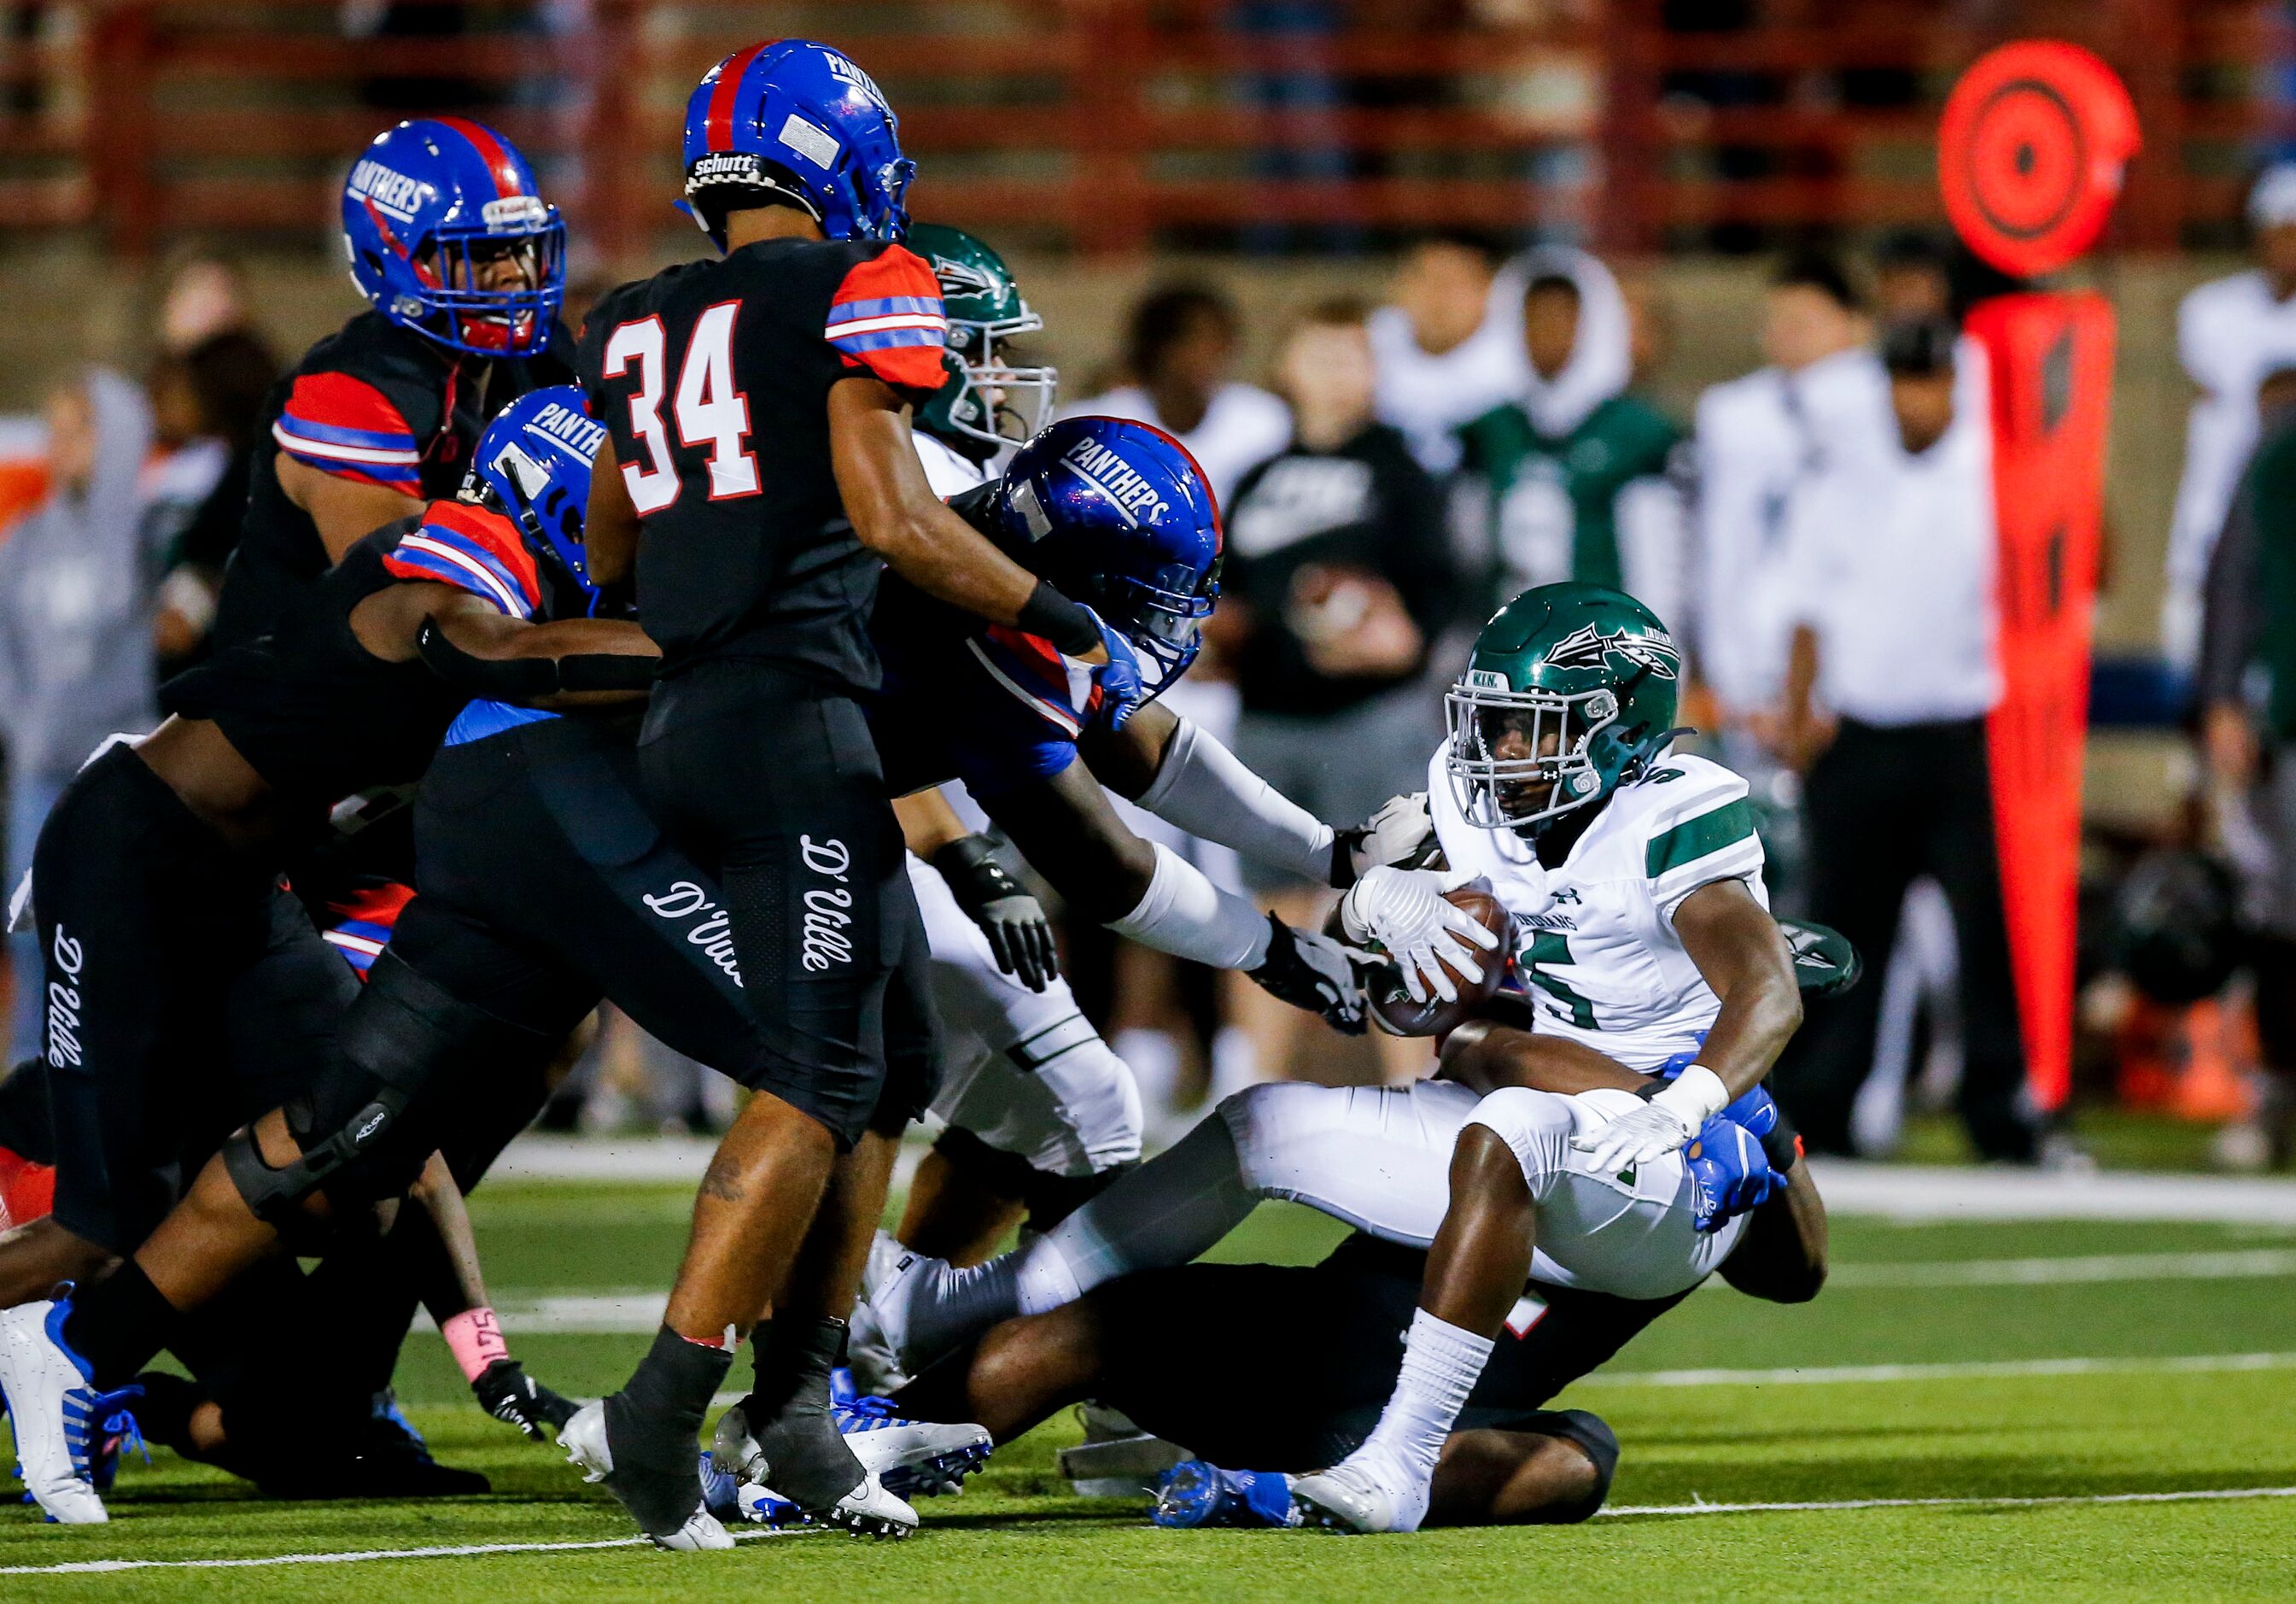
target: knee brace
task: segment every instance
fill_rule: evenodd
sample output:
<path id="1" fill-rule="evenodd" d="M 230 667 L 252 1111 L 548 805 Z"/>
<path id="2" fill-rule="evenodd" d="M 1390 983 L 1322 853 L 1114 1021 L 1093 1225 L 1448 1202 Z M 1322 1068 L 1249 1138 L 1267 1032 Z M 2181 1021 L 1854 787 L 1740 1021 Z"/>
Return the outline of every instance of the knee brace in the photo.
<path id="1" fill-rule="evenodd" d="M 1468 1123 L 1486 1126 L 1505 1141 L 1518 1161 L 1535 1200 L 1544 1196 L 1550 1184 L 1566 1168 L 1570 1141 L 1576 1126 L 1569 1099 L 1554 1094 L 1524 1088 L 1504 1088 L 1482 1098 L 1469 1116 Z"/>
<path id="2" fill-rule="evenodd" d="M 386 950 L 373 963 L 362 994 L 340 1022 L 335 1057 L 308 1092 L 290 1101 L 283 1111 L 300 1153 L 289 1164 L 274 1167 L 262 1156 L 250 1128 L 235 1133 L 222 1148 L 227 1172 L 253 1213 L 283 1231 L 310 1223 L 299 1205 L 324 1186 L 341 1209 L 396 1196 L 414 1181 L 434 1145 L 425 1131 L 406 1130 L 402 1117 L 440 1066 L 457 1057 L 477 1058 L 535 1050 L 538 1036 L 458 999 Z"/>

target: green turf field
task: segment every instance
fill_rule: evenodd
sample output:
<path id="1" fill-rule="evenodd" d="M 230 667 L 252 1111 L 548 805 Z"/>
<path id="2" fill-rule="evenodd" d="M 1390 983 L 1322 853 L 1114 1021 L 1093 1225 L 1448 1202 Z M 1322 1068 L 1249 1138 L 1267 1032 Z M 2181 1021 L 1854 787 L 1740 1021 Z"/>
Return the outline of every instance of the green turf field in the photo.
<path id="1" fill-rule="evenodd" d="M 1837 1220 L 1834 1282 L 1814 1305 L 1778 1309 L 1719 1289 L 1697 1295 L 1565 1400 L 1604 1414 L 1626 1447 L 1609 1514 L 1580 1527 L 1357 1539 L 1283 1532 L 1167 1534 L 1147 1527 L 1142 1507 L 1075 1500 L 1053 1473 L 1052 1451 L 1073 1434 L 1062 1421 L 1004 1452 L 960 1499 L 925 1502 L 926 1530 L 906 1543 L 874 1545 L 818 1534 L 761 1538 L 728 1555 L 671 1556 L 617 1543 L 627 1531 L 616 1508 L 558 1460 L 477 1412 L 436 1337 L 412 1340 L 400 1390 L 442 1458 L 491 1475 L 494 1496 L 451 1504 L 263 1503 L 224 1477 L 160 1455 L 124 1470 L 108 1527 L 62 1529 L 0 1514 L 0 1599 L 340 1599 L 381 1604 L 412 1600 L 669 1598 L 736 1589 L 742 1598 L 912 1600 L 1561 1598 L 1581 1587 L 1640 1599 L 2286 1599 L 2296 1595 L 2296 1498 L 2161 1497 L 2296 1486 L 2296 1230 L 2158 1224 L 1907 1225 Z M 570 1294 L 659 1289 L 675 1264 L 690 1188 L 530 1185 L 489 1187 L 472 1199 L 498 1306 L 544 1308 Z M 594 1394 L 616 1385 L 645 1345 L 644 1334 L 521 1333 L 510 1316 L 514 1349 L 555 1386 Z M 1334 1229 L 1304 1212 L 1266 1207 L 1221 1256 L 1296 1259 L 1319 1254 Z M 539 1551 L 280 1565 L 280 1556 L 551 1544 Z M 95 1568 L 112 1561 L 263 1561 L 227 1569 Z M 1816 1504 L 1814 1509 L 1698 1512 L 1698 1504 Z M 1953 1501 L 1911 1508 L 1841 1508 L 1887 1499 Z"/>

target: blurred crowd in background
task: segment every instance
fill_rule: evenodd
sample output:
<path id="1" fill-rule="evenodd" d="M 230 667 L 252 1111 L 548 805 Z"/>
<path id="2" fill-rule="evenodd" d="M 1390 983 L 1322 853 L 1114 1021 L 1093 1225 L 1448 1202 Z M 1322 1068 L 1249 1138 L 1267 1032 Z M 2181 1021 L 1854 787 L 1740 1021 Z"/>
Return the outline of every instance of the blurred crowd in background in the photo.
<path id="1" fill-rule="evenodd" d="M 1670 623 L 1694 668 L 1683 701 L 1689 737 L 1750 777 L 1763 821 L 1774 905 L 1840 927 L 1867 954 L 1872 979 L 1814 1015 L 1778 1080 L 1813 1147 L 1887 1154 L 1912 1103 L 1951 1107 L 1981 1157 L 2078 1162 L 2078 1147 L 2027 1102 L 1991 829 L 1982 722 L 2000 692 L 1989 647 L 1993 512 L 1982 354 L 1957 334 L 1958 316 L 1990 285 L 1940 237 L 1898 234 L 1858 260 L 1808 250 L 1780 255 L 1767 279 L 1759 370 L 1708 389 L 1689 417 L 1669 416 L 1640 388 L 1667 341 L 1700 337 L 1592 252 L 1427 234 L 1398 254 L 1381 300 L 1314 299 L 1279 332 L 1247 330 L 1214 276 L 1161 283 L 1128 308 L 1119 365 L 1066 379 L 1063 411 L 1137 416 L 1177 434 L 1201 462 L 1225 512 L 1223 595 L 1202 660 L 1169 696 L 1278 786 L 1334 825 L 1357 823 L 1392 794 L 1428 788 L 1447 683 L 1481 619 L 1521 588 L 1572 577 L 1624 587 Z M 107 734 L 152 727 L 158 683 L 199 657 L 238 527 L 266 390 L 283 365 L 262 332 L 258 292 L 228 259 L 193 254 L 164 268 L 142 374 L 94 367 L 57 374 L 42 415 L 0 422 L 0 737 L 5 740 L 9 881 L 20 880 L 42 816 L 66 778 Z M 2296 165 L 2258 180 L 2246 208 L 2255 266 L 2193 292 L 2180 313 L 2180 350 L 2197 388 L 2165 588 L 2164 653 L 2195 685 L 2191 717 L 2206 777 L 2185 846 L 2213 844 L 2236 869 L 2175 906 L 2239 928 L 2201 964 L 2212 990 L 2156 984 L 2161 1008 L 2210 1002 L 2236 969 L 2254 972 L 2254 1041 L 2208 1047 L 2220 1084 L 2192 1107 L 2224 1121 L 2223 1163 L 2286 1164 L 2296 1045 Z M 1391 1082 L 1424 1069 L 1425 1042 L 1338 1040 L 1250 989 L 1080 926 L 1065 932 L 1078 994 L 1139 1079 L 1155 1140 L 1213 1098 L 1261 1078 Z M 731 1088 L 612 1020 L 547 1117 L 561 1128 L 709 1130 L 729 1115 Z M 2109 1094 L 2146 1028 L 2106 935 L 2088 943 L 2089 1095 Z M 1332 892 L 1263 878 L 1136 811 L 1130 818 L 1295 922 L 1323 920 Z M 17 992 L 12 1058 L 36 1051 L 38 999 Z M 1264 373 L 1242 370 L 1246 347 L 1275 352 Z"/>

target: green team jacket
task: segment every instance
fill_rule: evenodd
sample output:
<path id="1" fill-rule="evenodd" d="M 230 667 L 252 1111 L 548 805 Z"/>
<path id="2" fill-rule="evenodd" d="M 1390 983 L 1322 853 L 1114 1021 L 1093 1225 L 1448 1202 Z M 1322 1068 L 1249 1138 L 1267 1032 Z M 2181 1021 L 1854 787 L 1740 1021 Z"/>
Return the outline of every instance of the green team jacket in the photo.
<path id="1" fill-rule="evenodd" d="M 1620 588 L 1623 576 L 1618 538 L 1617 498 L 1634 480 L 1665 474 L 1669 454 L 1683 437 L 1674 424 L 1649 405 L 1627 394 L 1600 403 L 1572 432 L 1560 437 L 1542 433 L 1520 405 L 1505 402 L 1461 427 L 1463 472 L 1480 478 L 1488 490 L 1488 540 L 1496 596 L 1502 600 L 1529 586 L 1572 579 Z"/>

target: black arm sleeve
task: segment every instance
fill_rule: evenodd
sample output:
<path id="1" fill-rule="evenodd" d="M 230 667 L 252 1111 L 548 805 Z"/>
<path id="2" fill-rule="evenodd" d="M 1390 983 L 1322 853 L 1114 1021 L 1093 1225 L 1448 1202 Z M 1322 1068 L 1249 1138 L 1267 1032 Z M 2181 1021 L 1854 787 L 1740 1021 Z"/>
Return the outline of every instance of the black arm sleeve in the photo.
<path id="1" fill-rule="evenodd" d="M 483 659 L 456 647 L 432 618 L 426 618 L 417 632 L 417 650 L 425 664 L 447 684 L 473 697 L 518 703 L 534 702 L 560 692 L 598 692 L 644 691 L 652 686 L 659 659 L 646 655 L 586 654 L 557 658 Z"/>

